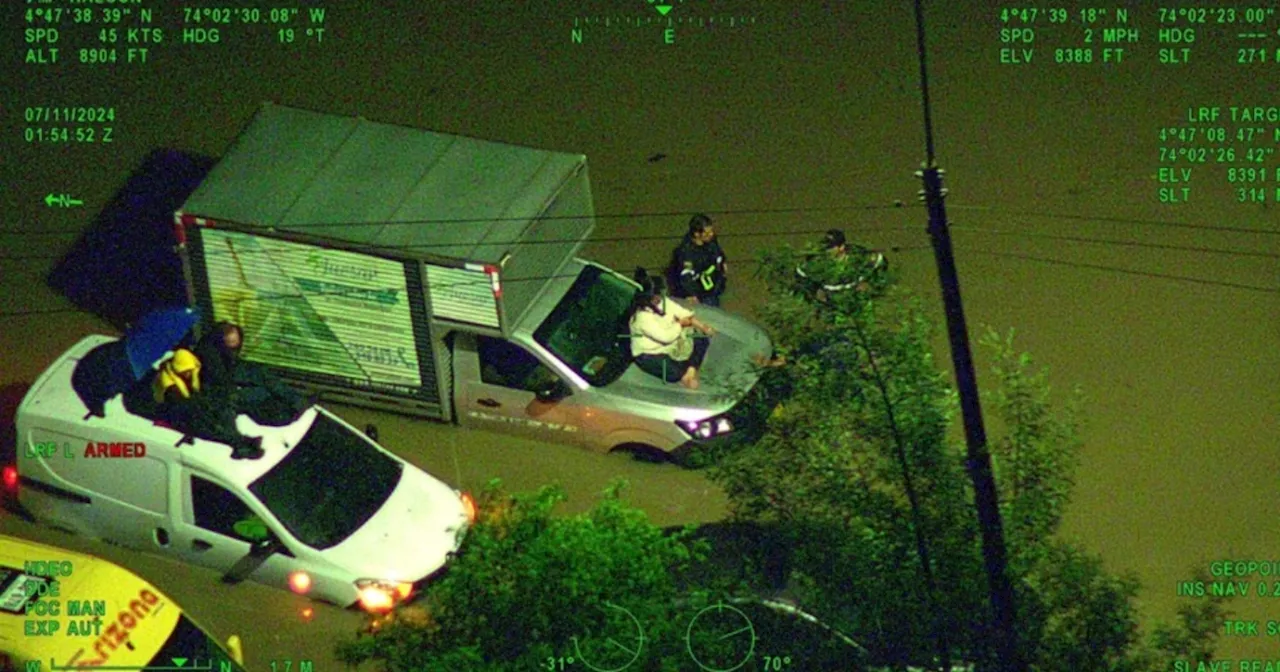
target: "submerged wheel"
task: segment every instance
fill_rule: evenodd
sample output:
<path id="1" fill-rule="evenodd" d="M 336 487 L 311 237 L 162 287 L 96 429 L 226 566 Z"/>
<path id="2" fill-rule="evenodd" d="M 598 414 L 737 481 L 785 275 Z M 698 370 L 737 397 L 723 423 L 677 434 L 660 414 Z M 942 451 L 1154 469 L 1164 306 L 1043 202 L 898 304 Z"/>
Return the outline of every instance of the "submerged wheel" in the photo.
<path id="1" fill-rule="evenodd" d="M 673 461 L 671 455 L 653 446 L 647 444 L 633 443 L 618 445 L 609 452 L 614 453 L 624 453 L 629 454 L 634 460 L 650 463 L 665 463 Z"/>

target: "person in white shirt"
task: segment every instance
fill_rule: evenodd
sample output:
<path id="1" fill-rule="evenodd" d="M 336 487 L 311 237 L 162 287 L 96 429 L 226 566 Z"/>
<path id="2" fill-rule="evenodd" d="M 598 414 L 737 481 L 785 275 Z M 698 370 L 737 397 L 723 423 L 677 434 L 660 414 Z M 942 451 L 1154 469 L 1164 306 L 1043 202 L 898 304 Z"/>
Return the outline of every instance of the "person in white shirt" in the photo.
<path id="1" fill-rule="evenodd" d="M 670 383 L 677 382 L 690 389 L 696 389 L 699 385 L 698 373 L 709 346 L 709 337 L 715 334 L 715 330 L 697 319 L 692 311 L 666 296 L 665 283 L 661 277 L 650 276 L 641 269 L 637 269 L 636 279 L 642 286 L 636 297 L 630 322 L 631 351 L 639 368 Z M 694 337 L 693 330 L 701 331 L 707 337 Z"/>

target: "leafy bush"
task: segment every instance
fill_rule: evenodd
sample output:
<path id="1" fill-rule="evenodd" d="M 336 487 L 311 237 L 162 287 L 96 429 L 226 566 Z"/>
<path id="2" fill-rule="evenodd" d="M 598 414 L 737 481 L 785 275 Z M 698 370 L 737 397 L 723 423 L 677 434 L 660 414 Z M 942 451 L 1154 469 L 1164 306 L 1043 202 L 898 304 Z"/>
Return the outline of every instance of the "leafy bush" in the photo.
<path id="1" fill-rule="evenodd" d="M 672 575 L 705 555 L 704 545 L 686 542 L 688 531 L 668 535 L 648 521 L 644 513 L 621 502 L 622 483 L 612 485 L 591 512 L 571 517 L 552 517 L 554 507 L 565 498 L 562 489 L 548 486 L 532 494 L 509 495 L 494 481 L 478 496 L 479 520 L 468 533 L 461 552 L 440 580 L 428 588 L 420 603 L 402 609 L 389 623 L 339 647 L 340 658 L 350 663 L 381 659 L 389 670 L 435 671 L 536 669 L 551 659 L 588 656 L 614 659 L 623 654 L 605 642 L 608 635 L 620 640 L 639 622 L 646 638 L 641 663 L 658 668 L 686 655 L 675 614 L 712 600 L 710 592 L 680 592 Z"/>

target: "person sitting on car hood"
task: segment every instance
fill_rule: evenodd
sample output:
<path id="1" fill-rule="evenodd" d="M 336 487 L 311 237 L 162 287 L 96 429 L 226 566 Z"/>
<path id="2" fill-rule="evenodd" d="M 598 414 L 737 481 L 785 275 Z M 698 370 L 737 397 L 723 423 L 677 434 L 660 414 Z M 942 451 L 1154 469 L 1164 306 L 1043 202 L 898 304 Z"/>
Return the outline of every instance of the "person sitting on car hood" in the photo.
<path id="1" fill-rule="evenodd" d="M 690 390 L 699 387 L 698 371 L 706 354 L 709 343 L 707 338 L 694 338 L 691 330 L 696 329 L 708 336 L 715 335 L 715 330 L 694 317 L 695 313 L 665 296 L 665 284 L 660 277 L 649 276 L 643 269 L 637 269 L 635 278 L 641 286 L 634 299 L 630 321 L 631 351 L 637 365 L 641 370 L 669 382 L 679 382 Z"/>

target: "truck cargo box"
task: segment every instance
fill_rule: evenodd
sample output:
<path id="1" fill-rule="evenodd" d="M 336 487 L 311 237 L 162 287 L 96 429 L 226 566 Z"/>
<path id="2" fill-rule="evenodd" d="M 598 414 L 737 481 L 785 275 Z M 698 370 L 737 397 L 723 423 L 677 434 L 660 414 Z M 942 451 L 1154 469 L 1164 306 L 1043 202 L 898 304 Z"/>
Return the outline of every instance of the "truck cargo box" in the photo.
<path id="1" fill-rule="evenodd" d="M 264 105 L 175 217 L 192 302 L 215 320 L 233 320 L 245 329 L 244 358 L 274 367 L 292 378 L 326 389 L 362 390 L 392 404 L 407 402 L 419 412 L 448 419 L 448 357 L 438 335 L 456 327 L 508 336 L 543 287 L 575 257 L 593 229 L 594 213 L 585 157 L 269 104 Z"/>

